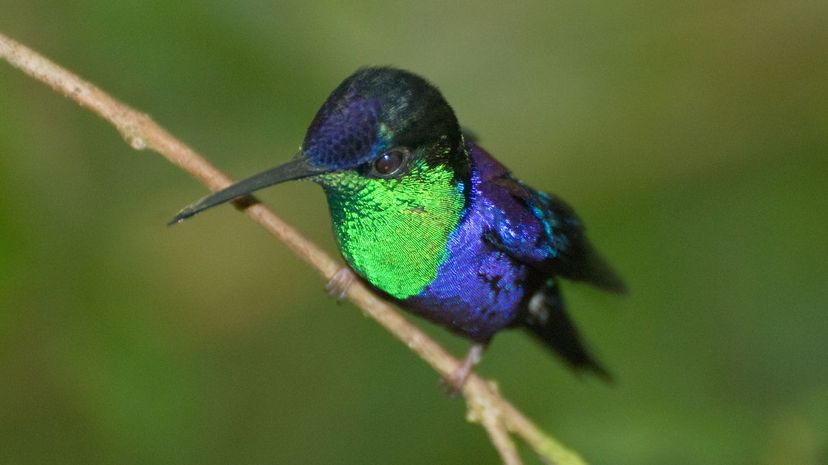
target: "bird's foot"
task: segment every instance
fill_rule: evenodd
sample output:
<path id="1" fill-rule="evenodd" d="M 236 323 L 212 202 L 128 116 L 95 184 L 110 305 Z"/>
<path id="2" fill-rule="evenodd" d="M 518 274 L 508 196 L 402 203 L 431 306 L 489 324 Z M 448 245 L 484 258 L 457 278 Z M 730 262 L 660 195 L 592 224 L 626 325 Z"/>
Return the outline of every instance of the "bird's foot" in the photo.
<path id="1" fill-rule="evenodd" d="M 442 380 L 444 386 L 451 397 L 456 397 L 462 390 L 464 385 L 474 366 L 480 362 L 485 346 L 484 344 L 474 343 L 471 346 L 467 354 L 458 367 L 454 369 L 450 375 Z"/>
<path id="2" fill-rule="evenodd" d="M 339 302 L 344 300 L 350 287 L 356 278 L 354 272 L 349 267 L 344 266 L 335 273 L 326 285 L 327 292 Z"/>

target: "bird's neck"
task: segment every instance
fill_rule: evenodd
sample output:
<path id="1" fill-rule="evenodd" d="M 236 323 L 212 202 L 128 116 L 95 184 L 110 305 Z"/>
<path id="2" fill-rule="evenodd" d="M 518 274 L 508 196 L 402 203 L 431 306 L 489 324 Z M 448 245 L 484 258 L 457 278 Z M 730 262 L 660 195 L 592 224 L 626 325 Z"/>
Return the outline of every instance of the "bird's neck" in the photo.
<path id="1" fill-rule="evenodd" d="M 436 278 L 438 269 L 447 259 L 446 246 L 450 236 L 456 229 L 461 219 L 466 201 L 466 182 L 457 179 L 453 170 L 445 166 L 430 166 L 420 163 L 400 179 L 388 180 L 357 178 L 338 180 L 336 188 L 324 185 L 336 234 L 343 256 L 355 270 L 372 284 L 395 298 L 404 299 L 419 293 Z"/>

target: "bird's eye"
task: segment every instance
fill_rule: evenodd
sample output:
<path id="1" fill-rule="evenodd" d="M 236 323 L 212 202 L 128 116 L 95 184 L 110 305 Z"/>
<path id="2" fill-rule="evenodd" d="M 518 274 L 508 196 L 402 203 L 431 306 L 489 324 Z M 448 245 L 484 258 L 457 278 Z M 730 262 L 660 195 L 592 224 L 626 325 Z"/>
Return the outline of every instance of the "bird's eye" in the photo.
<path id="1" fill-rule="evenodd" d="M 377 176 L 384 177 L 390 177 L 398 173 L 404 165 L 409 153 L 407 149 L 403 148 L 395 148 L 385 152 L 377 159 L 373 163 L 372 170 Z"/>

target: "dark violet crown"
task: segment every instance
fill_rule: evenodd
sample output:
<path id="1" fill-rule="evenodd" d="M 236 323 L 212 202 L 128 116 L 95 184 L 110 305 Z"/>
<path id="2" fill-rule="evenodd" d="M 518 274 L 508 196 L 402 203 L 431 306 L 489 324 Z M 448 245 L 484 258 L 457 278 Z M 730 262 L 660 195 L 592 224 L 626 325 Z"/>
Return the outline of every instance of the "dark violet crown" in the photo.
<path id="1" fill-rule="evenodd" d="M 440 142 L 459 148 L 460 129 L 453 111 L 438 90 L 424 79 L 407 71 L 385 67 L 361 68 L 341 83 L 331 94 L 317 113 L 307 132 L 302 149 L 313 165 L 333 169 L 343 169 L 355 167 L 372 160 L 387 149 L 398 146 L 405 146 L 413 149 L 424 144 Z"/>

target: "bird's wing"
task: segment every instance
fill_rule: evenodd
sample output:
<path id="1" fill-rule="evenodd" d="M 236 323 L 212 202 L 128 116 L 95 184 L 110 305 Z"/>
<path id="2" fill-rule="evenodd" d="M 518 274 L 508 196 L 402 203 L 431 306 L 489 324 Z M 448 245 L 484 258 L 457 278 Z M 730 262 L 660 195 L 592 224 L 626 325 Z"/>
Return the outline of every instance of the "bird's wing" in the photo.
<path id="1" fill-rule="evenodd" d="M 587 282 L 604 289 L 615 292 L 623 292 L 625 288 L 624 283 L 593 248 L 587 239 L 582 222 L 568 205 L 556 197 L 535 190 L 507 174 L 488 181 L 501 188 L 532 214 L 527 216 L 536 223 L 529 227 L 504 215 L 496 220 L 496 226 L 486 234 L 486 240 L 515 259 L 528 265 L 544 273 L 561 276 L 573 280 Z"/>

